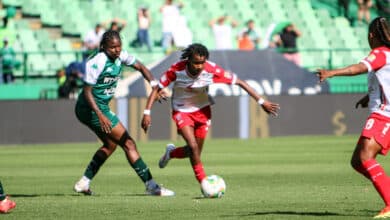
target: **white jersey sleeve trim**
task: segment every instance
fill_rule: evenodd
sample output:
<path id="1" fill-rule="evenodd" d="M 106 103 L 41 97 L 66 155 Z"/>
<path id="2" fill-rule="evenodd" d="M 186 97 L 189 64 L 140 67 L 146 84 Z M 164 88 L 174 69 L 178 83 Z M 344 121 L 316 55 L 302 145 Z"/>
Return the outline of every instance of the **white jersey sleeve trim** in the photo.
<path id="1" fill-rule="evenodd" d="M 372 67 L 370 63 L 365 60 L 361 60 L 360 62 L 364 64 L 368 69 L 368 72 L 371 72 L 372 71 Z"/>
<path id="2" fill-rule="evenodd" d="M 136 61 L 136 60 L 135 56 L 131 55 L 126 51 L 121 51 L 119 58 L 124 65 L 129 66 L 134 65 Z"/>
<path id="3" fill-rule="evenodd" d="M 86 73 L 84 76 L 84 82 L 91 85 L 95 85 L 99 76 L 103 70 L 107 59 L 106 55 L 103 53 L 99 53 L 94 57 L 88 61 L 87 60 L 86 67 Z"/>
<path id="4" fill-rule="evenodd" d="M 233 74 L 232 85 L 236 84 L 237 79 L 237 75 L 235 74 Z"/>

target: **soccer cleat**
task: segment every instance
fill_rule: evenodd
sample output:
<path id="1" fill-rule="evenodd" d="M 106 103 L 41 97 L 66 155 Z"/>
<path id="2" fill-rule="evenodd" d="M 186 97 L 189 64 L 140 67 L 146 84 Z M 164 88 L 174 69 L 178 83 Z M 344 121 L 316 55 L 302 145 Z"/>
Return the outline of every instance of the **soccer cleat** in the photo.
<path id="1" fill-rule="evenodd" d="M 170 154 L 174 149 L 175 151 L 175 145 L 170 143 L 171 144 L 167 144 L 166 148 L 166 152 L 164 154 L 160 159 L 159 162 L 159 166 L 160 168 L 164 168 L 168 163 L 170 159 Z"/>
<path id="2" fill-rule="evenodd" d="M 89 187 L 89 182 L 82 178 L 74 185 L 74 191 L 78 193 L 81 193 L 85 195 L 91 195 L 93 194 Z"/>
<path id="3" fill-rule="evenodd" d="M 14 201 L 10 200 L 8 196 L 4 199 L 5 200 L 0 201 L 0 213 L 6 213 L 10 211 L 11 210 L 16 207 L 16 203 Z"/>
<path id="4" fill-rule="evenodd" d="M 378 215 L 374 216 L 374 219 L 386 218 L 390 218 L 390 206 L 387 206 L 383 209 L 382 209 Z"/>
<path id="5" fill-rule="evenodd" d="M 161 186 L 157 184 L 153 181 L 150 181 L 152 182 L 146 184 L 146 193 L 147 195 L 162 196 L 174 196 L 175 194 L 174 192 Z"/>

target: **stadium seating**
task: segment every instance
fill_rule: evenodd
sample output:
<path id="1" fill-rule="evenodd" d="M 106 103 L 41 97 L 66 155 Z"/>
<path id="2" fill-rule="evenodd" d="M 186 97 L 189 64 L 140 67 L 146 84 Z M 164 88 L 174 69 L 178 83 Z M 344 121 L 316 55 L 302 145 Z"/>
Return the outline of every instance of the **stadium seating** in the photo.
<path id="1" fill-rule="evenodd" d="M 2 3 L 7 6 L 11 5 L 20 9 L 23 15 L 39 20 L 40 26 L 33 26 L 30 20 L 22 17 L 11 21 L 7 30 L 0 30 L 0 36 L 11 36 L 15 42 L 14 46 L 24 52 L 31 52 L 27 60 L 28 75 L 46 77 L 53 77 L 57 68 L 64 66 L 78 58 L 74 52 L 80 49 L 80 43 L 76 44 L 75 41 L 80 42 L 87 31 L 93 28 L 96 23 L 107 22 L 113 18 L 117 17 L 127 20 L 127 25 L 122 31 L 124 49 L 129 50 L 145 63 L 149 64 L 162 58 L 164 54 L 160 46 L 153 46 L 153 53 L 149 53 L 144 49 L 129 47 L 129 42 L 135 38 L 136 30 L 136 9 L 142 6 L 148 7 L 151 13 L 153 22 L 150 31 L 153 42 L 159 42 L 161 35 L 161 22 L 159 9 L 163 1 L 157 3 L 155 0 L 71 0 L 51 0 L 39 1 L 3 0 Z M 369 51 L 366 38 L 367 32 L 366 27 L 355 27 L 350 25 L 346 18 L 338 16 L 337 7 L 337 0 L 248 0 L 244 1 L 236 0 L 215 0 L 211 1 L 203 0 L 183 0 L 184 6 L 182 12 L 187 18 L 189 27 L 193 31 L 194 42 L 201 42 L 211 49 L 215 48 L 214 40 L 208 24 L 210 19 L 226 14 L 231 16 L 240 23 L 235 33 L 241 30 L 248 19 L 253 19 L 260 30 L 263 38 L 270 24 L 290 20 L 304 33 L 298 40 L 298 46 L 301 51 L 303 66 L 311 70 L 329 66 L 338 67 L 358 61 Z M 48 31 L 47 27 L 60 29 L 61 36 L 53 37 Z M 357 8 L 356 4 L 351 4 L 351 15 Z M 23 70 L 17 70 L 16 75 L 23 76 Z M 23 58 L 21 54 L 17 54 L 19 58 Z M 340 79 L 340 83 L 344 82 L 344 79 Z M 334 79 L 331 83 L 338 81 Z"/>

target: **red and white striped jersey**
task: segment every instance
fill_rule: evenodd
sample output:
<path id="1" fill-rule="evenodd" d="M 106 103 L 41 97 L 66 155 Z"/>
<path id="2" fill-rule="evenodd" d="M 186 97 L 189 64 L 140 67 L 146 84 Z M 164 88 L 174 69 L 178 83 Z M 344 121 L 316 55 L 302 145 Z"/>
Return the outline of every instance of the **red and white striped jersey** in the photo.
<path id="1" fill-rule="evenodd" d="M 235 74 L 224 70 L 224 69 L 212 62 L 208 61 L 204 64 L 204 69 L 198 76 L 194 77 L 189 74 L 186 67 L 187 65 L 187 60 L 183 60 L 174 64 L 161 76 L 159 84 L 160 88 L 164 88 L 173 83 L 172 94 L 172 109 L 176 111 L 185 112 L 193 112 L 212 104 L 209 98 L 208 93 L 209 84 L 210 85 L 214 83 L 235 84 L 237 77 Z"/>
<path id="2" fill-rule="evenodd" d="M 361 62 L 367 66 L 368 70 L 368 82 L 369 102 L 369 106 L 370 112 L 376 112 L 380 114 L 385 116 L 390 117 L 390 48 L 384 47 L 379 47 L 372 50 L 368 56 L 361 61 Z"/>

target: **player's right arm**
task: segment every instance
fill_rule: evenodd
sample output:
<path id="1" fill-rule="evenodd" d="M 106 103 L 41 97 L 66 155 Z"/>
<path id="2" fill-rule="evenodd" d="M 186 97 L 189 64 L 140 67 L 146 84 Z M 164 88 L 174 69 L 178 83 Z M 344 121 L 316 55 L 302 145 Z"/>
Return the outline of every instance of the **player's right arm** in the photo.
<path id="1" fill-rule="evenodd" d="M 84 96 L 90 108 L 95 112 L 98 117 L 102 131 L 105 133 L 110 133 L 111 131 L 111 122 L 101 111 L 95 101 L 94 97 L 92 93 L 93 87 L 90 85 L 86 84 L 83 89 L 84 91 Z"/>
<path id="2" fill-rule="evenodd" d="M 93 91 L 93 87 L 96 83 L 98 78 L 102 71 L 104 67 L 105 59 L 107 58 L 103 57 L 99 57 L 97 56 L 89 60 L 86 64 L 86 73 L 84 77 L 84 88 L 83 86 L 84 97 L 86 100 L 89 106 L 96 114 L 99 120 L 100 125 L 103 132 L 106 133 L 110 133 L 112 128 L 111 126 L 112 126 L 111 122 L 102 112 L 98 106 L 95 100 L 94 96 L 92 92 Z"/>
<path id="3" fill-rule="evenodd" d="M 379 48 L 380 49 L 375 49 L 371 51 L 369 55 L 360 61 L 360 63 L 351 65 L 343 68 L 331 70 L 327 70 L 321 69 L 317 71 L 317 74 L 321 83 L 323 81 L 327 78 L 329 78 L 335 76 L 352 76 L 365 73 L 368 72 L 375 71 L 383 67 L 387 62 L 387 58 L 384 51 Z"/>
<path id="4" fill-rule="evenodd" d="M 148 98 L 141 123 L 142 128 L 145 132 L 146 133 L 151 124 L 151 111 L 153 104 L 157 98 L 159 94 L 162 89 L 167 87 L 172 82 L 176 80 L 175 65 L 173 65 L 173 66 L 161 76 L 158 86 L 154 87 Z"/>
<path id="5" fill-rule="evenodd" d="M 368 69 L 366 65 L 362 63 L 358 63 L 360 64 L 354 64 L 343 68 L 331 70 L 321 69 L 317 70 L 317 74 L 321 83 L 322 82 L 326 79 L 335 76 L 352 76 L 360 74 L 365 73 L 369 70 Z"/>

